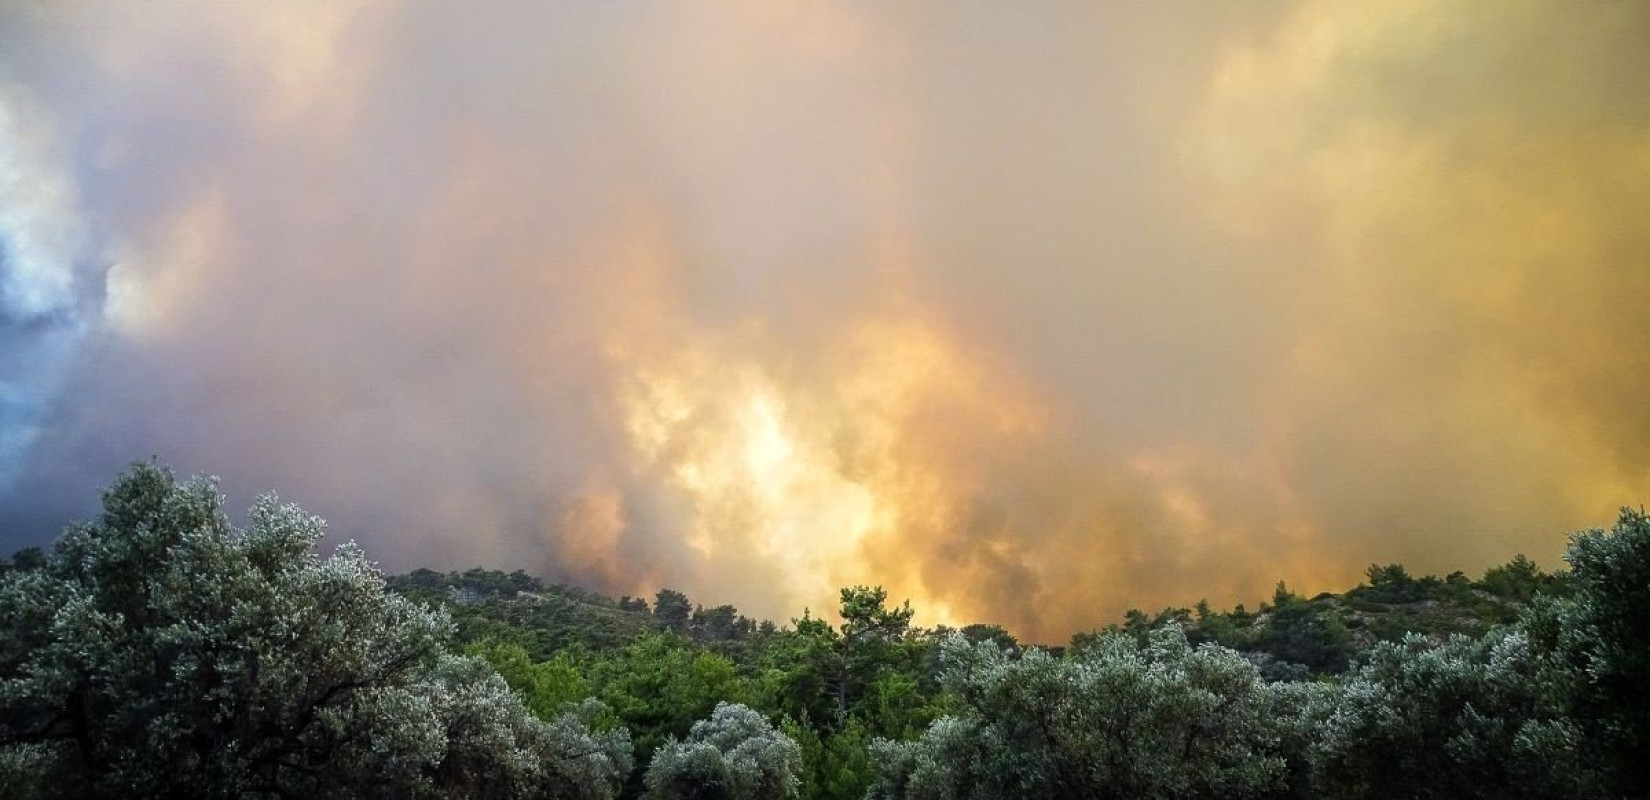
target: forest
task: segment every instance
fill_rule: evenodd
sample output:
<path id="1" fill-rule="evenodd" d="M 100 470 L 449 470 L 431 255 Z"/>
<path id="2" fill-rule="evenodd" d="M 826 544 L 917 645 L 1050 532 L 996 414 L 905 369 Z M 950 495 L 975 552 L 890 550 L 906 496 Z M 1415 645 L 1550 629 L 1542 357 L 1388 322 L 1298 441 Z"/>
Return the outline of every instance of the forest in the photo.
<path id="1" fill-rule="evenodd" d="M 1259 607 L 1136 609 L 1059 644 L 1026 644 L 997 624 L 928 628 L 913 625 L 913 609 L 878 587 L 844 587 L 838 606 L 776 624 L 662 588 L 652 598 L 619 597 L 489 569 L 385 575 L 352 543 L 322 550 L 323 521 L 266 495 L 235 525 L 213 479 L 179 479 L 161 465 L 137 463 L 105 489 L 100 516 L 69 526 L 49 550 L 23 549 L 0 564 L 0 796 L 22 798 L 180 797 L 609 798 L 956 800 L 968 798 L 1629 798 L 1650 796 L 1637 762 L 1650 746 L 1650 516 L 1626 507 L 1612 528 L 1573 534 L 1561 568 L 1548 572 L 1521 555 L 1480 575 L 1413 576 L 1400 564 L 1370 565 L 1364 582 L 1342 593 L 1302 597 L 1283 584 Z"/>

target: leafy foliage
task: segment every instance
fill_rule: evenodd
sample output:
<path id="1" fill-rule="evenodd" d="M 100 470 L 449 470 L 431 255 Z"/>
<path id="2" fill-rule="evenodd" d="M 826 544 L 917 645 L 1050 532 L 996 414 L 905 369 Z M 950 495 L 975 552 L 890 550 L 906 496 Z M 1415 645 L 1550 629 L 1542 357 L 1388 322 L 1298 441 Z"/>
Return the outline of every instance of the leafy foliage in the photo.
<path id="1" fill-rule="evenodd" d="M 1644 777 L 1642 759 L 1650 749 L 1650 518 L 1643 509 L 1624 508 L 1610 532 L 1594 530 L 1575 535 L 1565 558 L 1571 565 L 1572 600 L 1545 607 L 1549 614 L 1542 635 L 1557 648 L 1557 656 L 1576 680 L 1574 717 L 1585 726 L 1609 763 L 1616 790 L 1626 796 L 1650 796 L 1650 779 Z"/>
<path id="2" fill-rule="evenodd" d="M 592 659 L 586 667 L 597 696 L 611 707 L 619 720 L 637 734 L 638 750 L 644 759 L 668 738 L 687 736 L 695 722 L 710 716 L 720 701 L 739 701 L 749 693 L 731 660 L 695 647 L 685 639 L 669 634 L 657 634 L 639 639 L 616 653 Z"/>
<path id="3" fill-rule="evenodd" d="M 649 797 L 658 800 L 782 800 L 796 796 L 802 753 L 796 742 L 772 727 L 760 714 L 741 704 L 719 703 L 709 719 L 694 724 L 686 740 L 670 740 L 656 752 L 645 778 Z"/>
<path id="4" fill-rule="evenodd" d="M 993 643 L 970 644 L 960 636 L 945 643 L 946 685 L 963 698 L 965 712 L 936 721 L 920 739 L 903 744 L 881 739 L 874 746 L 880 774 L 869 797 L 938 800 L 1010 797 L 1085 798 L 1153 798 L 1253 796 L 1283 785 L 1286 766 L 1271 724 L 1272 699 L 1255 666 L 1231 650 L 1213 645 L 1193 648 L 1177 627 L 1155 631 L 1144 645 L 1123 632 L 1105 635 L 1064 659 L 1034 651 L 1015 661 Z"/>
<path id="5" fill-rule="evenodd" d="M 1317 734 L 1311 746 L 1314 785 L 1323 796 L 1351 798 L 1564 798 L 1597 796 L 1597 782 L 1577 724 L 1566 713 L 1525 633 L 1512 628 L 1477 641 L 1457 635 L 1438 645 L 1415 633 L 1396 643 L 1380 643 L 1368 653 L 1364 665 L 1306 709 L 1302 722 Z"/>
<path id="6" fill-rule="evenodd" d="M 524 647 L 514 643 L 489 640 L 472 644 L 464 648 L 466 654 L 480 658 L 493 667 L 512 689 L 519 694 L 534 714 L 549 721 L 593 695 L 589 685 L 570 653 L 564 651 L 544 662 L 533 662 Z"/>
<path id="7" fill-rule="evenodd" d="M 846 587 L 834 621 L 809 612 L 781 627 L 664 588 L 649 601 L 546 583 L 521 571 L 415 572 L 385 580 L 352 544 L 319 556 L 322 522 L 269 497 L 255 502 L 244 530 L 229 524 L 210 480 L 176 481 L 161 468 L 139 464 L 107 490 L 99 519 L 71 527 L 49 553 L 30 548 L 0 562 L 0 797 L 199 796 L 669 798 L 1339 798 L 1650 797 L 1638 767 L 1650 735 L 1650 517 L 1626 508 L 1614 528 L 1576 534 L 1566 557 L 1570 571 L 1549 574 L 1521 555 L 1473 580 L 1460 573 L 1414 576 L 1399 564 L 1370 565 L 1364 583 L 1340 595 L 1298 596 L 1282 583 L 1259 608 L 1130 610 L 1118 624 L 1074 636 L 1068 648 L 1028 647 L 998 625 L 924 629 L 880 587 Z"/>
<path id="8" fill-rule="evenodd" d="M 350 544 L 324 560 L 311 551 L 322 534 L 322 522 L 268 496 L 255 502 L 245 531 L 230 526 L 211 480 L 176 481 L 163 469 L 139 463 L 107 489 L 99 520 L 71 527 L 42 566 L 11 575 L 0 588 L 0 764 L 2 785 L 72 796 L 189 796 L 610 797 L 629 767 L 629 743 L 621 730 L 593 736 L 575 717 L 539 722 L 485 664 L 443 652 L 450 624 L 445 615 L 386 592 L 376 569 Z"/>

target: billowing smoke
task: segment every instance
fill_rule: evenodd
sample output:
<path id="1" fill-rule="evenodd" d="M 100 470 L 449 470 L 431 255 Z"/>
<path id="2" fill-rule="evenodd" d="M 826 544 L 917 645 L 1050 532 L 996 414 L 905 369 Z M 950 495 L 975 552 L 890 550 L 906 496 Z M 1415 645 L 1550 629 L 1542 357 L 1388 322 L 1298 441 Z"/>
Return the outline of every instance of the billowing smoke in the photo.
<path id="1" fill-rule="evenodd" d="M 1419 570 L 1477 570 L 1522 551 L 1551 564 L 1567 532 L 1650 496 L 1650 9 L 1636 4 L 1300 4 L 1239 13 L 1193 4 L 1041 7 L 744 2 L 710 4 L 328 3 L 8 3 L 0 21 L 0 548 L 45 543 L 126 461 L 156 456 L 185 472 L 214 471 L 239 501 L 270 487 L 329 519 L 391 568 L 515 567 L 624 594 L 669 587 L 780 619 L 829 605 L 836 585 L 882 582 L 933 621 L 995 620 L 1045 641 L 1113 619 L 1128 605 L 1257 600 L 1281 577 L 1303 591 L 1345 587 L 1369 561 L 1402 561 Z"/>

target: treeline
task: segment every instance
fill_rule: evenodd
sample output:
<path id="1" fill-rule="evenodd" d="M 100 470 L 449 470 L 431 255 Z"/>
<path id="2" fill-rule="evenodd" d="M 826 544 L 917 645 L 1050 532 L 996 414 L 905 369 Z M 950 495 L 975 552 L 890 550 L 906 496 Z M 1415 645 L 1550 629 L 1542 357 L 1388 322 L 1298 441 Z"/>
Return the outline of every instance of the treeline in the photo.
<path id="1" fill-rule="evenodd" d="M 1650 748 L 1650 518 L 1626 509 L 1613 529 L 1575 535 L 1564 572 L 1549 575 L 1521 556 L 1479 578 L 1411 576 L 1399 565 L 1372 565 L 1363 584 L 1343 594 L 1301 598 L 1282 585 L 1259 608 L 1215 611 L 1206 604 L 1141 613 L 1054 647 L 1025 647 L 999 625 L 922 629 L 878 587 L 844 588 L 836 623 L 807 613 L 785 625 L 747 618 L 730 606 L 702 607 L 668 588 L 649 599 L 609 597 L 516 573 L 418 571 L 386 580 L 352 547 L 318 556 L 321 521 L 271 499 L 259 499 L 244 530 L 230 525 L 210 480 L 177 481 L 154 465 L 137 465 L 107 490 L 99 519 L 69 528 L 50 552 L 24 551 L 0 571 L 0 796 L 756 798 L 1628 798 L 1650 793 L 1634 762 Z"/>

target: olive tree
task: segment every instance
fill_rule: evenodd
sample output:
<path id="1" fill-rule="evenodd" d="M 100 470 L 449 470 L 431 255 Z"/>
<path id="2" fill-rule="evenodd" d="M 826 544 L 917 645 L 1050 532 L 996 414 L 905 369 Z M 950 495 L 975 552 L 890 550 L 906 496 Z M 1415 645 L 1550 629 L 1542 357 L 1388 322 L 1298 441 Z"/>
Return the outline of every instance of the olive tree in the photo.
<path id="1" fill-rule="evenodd" d="M 350 543 L 326 558 L 314 552 L 325 523 L 268 495 L 253 503 L 245 529 L 231 525 L 213 479 L 178 481 L 162 467 L 138 463 L 105 491 L 99 518 L 69 527 L 41 567 L 8 575 L 0 586 L 0 783 L 15 793 L 58 796 L 373 797 L 611 797 L 630 767 L 629 736 L 622 730 L 593 733 L 576 715 L 539 722 L 485 663 L 444 653 L 451 625 L 446 615 L 388 593 L 377 569 Z"/>
<path id="2" fill-rule="evenodd" d="M 658 800 L 780 800 L 796 796 L 802 764 L 800 747 L 755 711 L 741 704 L 719 703 L 709 719 L 696 722 L 685 740 L 669 740 L 656 751 L 644 779 L 649 797 Z"/>
<path id="3" fill-rule="evenodd" d="M 1580 727 L 1566 714 L 1564 684 L 1548 671 L 1526 632 L 1511 626 L 1477 640 L 1458 635 L 1438 644 L 1416 633 L 1400 641 L 1376 644 L 1356 670 L 1304 711 L 1312 737 L 1309 747 L 1315 795 L 1342 798 L 1481 798 L 1518 797 L 1580 798 L 1598 796 L 1598 777 Z"/>
<path id="4" fill-rule="evenodd" d="M 1193 649 L 1177 626 L 1153 632 L 1146 643 L 1122 633 L 1104 635 L 1064 659 L 1033 649 L 1017 660 L 990 642 L 971 644 L 958 635 L 943 645 L 946 684 L 966 706 L 962 713 L 936 721 L 920 739 L 906 743 L 878 740 L 872 751 L 880 773 L 869 796 L 889 800 L 953 800 L 1010 797 L 1085 798 L 1171 798 L 1255 796 L 1284 786 L 1286 765 L 1273 724 L 1272 696 L 1253 665 L 1232 650 L 1212 645 Z"/>
<path id="5" fill-rule="evenodd" d="M 1569 581 L 1572 591 L 1570 598 L 1537 604 L 1522 622 L 1534 639 L 1551 651 L 1560 668 L 1573 677 L 1573 718 L 1585 729 L 1590 745 L 1606 763 L 1614 794 L 1631 797 L 1650 796 L 1650 782 L 1643 764 L 1645 753 L 1650 752 L 1650 517 L 1643 509 L 1623 508 L 1617 521 L 1609 531 L 1595 529 L 1575 534 L 1564 557 L 1571 567 Z"/>

